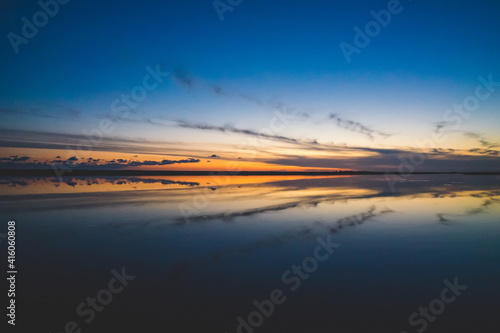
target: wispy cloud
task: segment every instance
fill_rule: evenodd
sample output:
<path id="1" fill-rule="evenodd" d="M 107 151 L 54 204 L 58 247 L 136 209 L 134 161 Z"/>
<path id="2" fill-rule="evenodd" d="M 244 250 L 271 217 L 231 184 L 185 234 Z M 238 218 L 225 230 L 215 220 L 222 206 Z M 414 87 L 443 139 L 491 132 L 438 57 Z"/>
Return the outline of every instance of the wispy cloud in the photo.
<path id="1" fill-rule="evenodd" d="M 88 136 L 77 134 L 59 133 L 38 131 L 20 130 L 4 129 L 0 128 L 0 147 L 25 148 L 52 149 L 74 151 L 96 151 L 159 155 L 204 157 L 213 151 L 191 150 L 180 145 L 176 142 L 147 140 L 139 138 L 105 137 L 96 141 L 90 142 Z M 67 158 L 75 155 L 74 154 L 63 158 Z"/>
<path id="2" fill-rule="evenodd" d="M 482 147 L 484 147 L 488 149 L 500 147 L 500 145 L 496 143 L 493 143 L 488 141 L 481 135 L 477 133 L 471 132 L 465 132 L 464 135 L 471 138 L 478 140 Z"/>
<path id="3" fill-rule="evenodd" d="M 218 219 L 229 221 L 237 217 L 244 217 L 271 212 L 281 211 L 286 210 L 292 208 L 298 207 L 300 203 L 295 202 L 291 203 L 274 206 L 259 208 L 242 211 L 234 212 L 225 212 L 209 215 L 198 215 L 189 217 L 189 220 L 195 222 L 206 222 L 211 220 Z M 182 224 L 186 223 L 184 217 L 180 217 L 182 218 L 178 218 L 178 224 Z"/>
<path id="4" fill-rule="evenodd" d="M 441 121 L 434 124 L 435 126 L 434 132 L 436 133 L 440 133 L 443 129 L 447 129 L 446 128 L 451 126 L 454 125 L 453 123 L 444 121 Z"/>
<path id="5" fill-rule="evenodd" d="M 244 99 L 260 106 L 265 106 L 265 104 L 257 98 L 253 96 L 246 94 L 240 94 L 239 96 Z"/>
<path id="6" fill-rule="evenodd" d="M 236 92 L 227 87 L 223 87 L 221 84 L 208 83 L 203 81 L 188 73 L 183 66 L 177 66 L 173 72 L 173 77 L 174 81 L 179 83 L 184 86 L 190 88 L 195 88 L 209 91 L 219 96 L 233 98 L 235 97 L 251 103 L 260 107 L 282 111 L 287 108 L 284 103 L 278 102 L 264 101 L 250 93 L 246 92 Z M 300 112 L 296 110 L 296 115 L 307 119 L 310 115 L 305 110 Z"/>
<path id="7" fill-rule="evenodd" d="M 337 126 L 343 129 L 354 132 L 359 133 L 364 135 L 373 141 L 377 136 L 385 138 L 392 136 L 394 134 L 391 134 L 375 130 L 368 127 L 359 122 L 345 119 L 333 113 L 329 115 L 328 119 L 333 120 Z"/>
<path id="8" fill-rule="evenodd" d="M 49 118 L 55 118 L 55 116 L 44 112 L 39 109 L 35 108 L 10 108 L 0 107 L 0 113 L 5 114 L 20 115 L 31 116 Z"/>
<path id="9" fill-rule="evenodd" d="M 330 143 L 323 144 L 315 140 L 303 140 L 295 138 L 282 136 L 264 135 L 252 130 L 236 128 L 232 126 L 217 126 L 202 124 L 193 124 L 185 122 L 179 122 L 179 126 L 193 129 L 235 133 L 254 137 L 258 137 L 289 144 L 308 152 L 315 151 L 325 154 L 317 157 L 282 154 L 275 153 L 275 158 L 256 158 L 255 162 L 262 162 L 267 164 L 313 168 L 330 168 L 364 170 L 395 170 L 400 164 L 400 156 L 408 156 L 417 150 L 411 147 L 403 148 L 383 148 L 337 145 Z M 489 170 L 498 170 L 498 152 L 493 150 L 475 151 L 435 148 L 433 149 L 417 149 L 421 153 L 425 153 L 428 158 L 427 162 L 419 171 L 457 170 L 461 171 L 474 170 L 480 171 Z M 479 154 L 488 156 L 473 156 Z M 328 154 L 335 154 L 329 158 Z"/>
<path id="10" fill-rule="evenodd" d="M 326 156 L 315 157 L 311 157 L 288 155 L 282 155 L 278 158 L 261 160 L 262 162 L 277 165 L 303 167 L 306 168 L 324 168 L 347 169 L 373 171 L 396 171 L 400 163 L 399 158 L 402 154 L 392 153 L 383 154 L 375 153 L 368 156 L 360 156 L 350 155 L 330 157 Z M 416 167 L 416 171 L 461 171 L 459 172 L 474 171 L 480 172 L 487 171 L 500 171 L 500 165 L 498 157 L 490 155 L 482 156 L 465 155 L 461 150 L 455 154 L 436 153 L 428 152 L 426 162 L 423 166 Z M 411 155 L 412 151 L 408 149 L 403 156 Z"/>
<path id="11" fill-rule="evenodd" d="M 40 107 L 34 107 L 30 106 L 22 107 L 0 107 L 0 114 L 5 114 L 26 116 L 30 117 L 51 118 L 64 118 L 75 119 L 79 118 L 83 112 L 74 108 L 57 104 L 55 105 L 48 105 L 44 108 Z"/>
<path id="12" fill-rule="evenodd" d="M 239 129 L 229 125 L 219 126 L 200 124 L 190 123 L 182 121 L 178 121 L 177 123 L 179 127 L 186 128 L 202 130 L 224 132 L 242 134 L 254 137 L 267 139 L 277 141 L 297 144 L 299 140 L 292 138 L 287 137 L 278 135 L 267 134 L 247 129 Z"/>
<path id="13" fill-rule="evenodd" d="M 187 72 L 182 66 L 179 66 L 173 70 L 173 78 L 180 83 L 190 88 L 192 88 L 194 84 L 194 80 Z"/>
<path id="14" fill-rule="evenodd" d="M 498 156 L 500 153 L 499 151 L 490 149 L 486 149 L 474 148 L 473 149 L 469 149 L 468 152 L 475 154 L 485 155 L 492 156 Z"/>

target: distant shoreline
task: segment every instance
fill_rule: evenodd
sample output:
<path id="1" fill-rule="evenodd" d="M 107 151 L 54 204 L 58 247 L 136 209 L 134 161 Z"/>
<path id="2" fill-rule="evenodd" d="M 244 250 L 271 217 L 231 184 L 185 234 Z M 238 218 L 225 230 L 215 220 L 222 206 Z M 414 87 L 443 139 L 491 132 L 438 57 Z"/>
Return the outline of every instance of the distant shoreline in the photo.
<path id="1" fill-rule="evenodd" d="M 274 171 L 242 171 L 238 172 L 218 171 L 154 171 L 132 170 L 79 170 L 75 169 L 64 173 L 61 177 L 84 176 L 213 176 L 219 176 L 223 175 L 228 176 L 331 176 L 354 175 L 383 175 L 388 174 L 399 175 L 399 172 L 389 171 L 381 172 L 375 171 L 352 171 L 322 172 L 296 172 Z M 0 177 L 21 176 L 58 177 L 53 169 L 0 169 Z M 411 173 L 412 175 L 449 174 L 476 175 L 500 175 L 500 172 L 450 172 L 417 172 Z"/>

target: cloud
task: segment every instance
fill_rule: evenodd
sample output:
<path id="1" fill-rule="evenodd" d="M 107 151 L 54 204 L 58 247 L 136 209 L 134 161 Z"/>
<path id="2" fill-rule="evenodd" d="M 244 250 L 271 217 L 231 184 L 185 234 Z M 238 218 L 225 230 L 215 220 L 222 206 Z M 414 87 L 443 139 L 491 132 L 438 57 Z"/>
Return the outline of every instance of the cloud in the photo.
<path id="1" fill-rule="evenodd" d="M 230 96 L 230 94 L 225 91 L 221 86 L 217 85 L 210 85 L 211 88 L 214 93 L 221 96 Z"/>
<path id="2" fill-rule="evenodd" d="M 476 133 L 470 132 L 465 132 L 464 135 L 471 138 L 477 139 L 481 145 L 481 146 L 489 149 L 494 148 L 500 147 L 500 145 L 496 143 L 493 143 L 488 141 L 481 135 Z"/>
<path id="3" fill-rule="evenodd" d="M 197 159 L 191 158 L 190 159 L 176 160 L 163 160 L 159 162 L 155 161 L 151 161 L 147 160 L 142 162 L 137 161 L 131 162 L 122 166 L 129 166 L 133 167 L 142 166 L 153 166 L 158 165 L 156 166 L 165 165 L 179 164 L 192 163 L 199 163 L 201 159 Z"/>
<path id="4" fill-rule="evenodd" d="M 475 170 L 479 171 L 499 169 L 498 160 L 493 158 L 499 153 L 493 150 L 486 150 L 482 153 L 485 157 L 471 156 L 468 151 L 461 151 L 453 149 L 445 149 L 439 148 L 426 150 L 410 148 L 401 149 L 392 148 L 353 147 L 330 144 L 321 144 L 314 140 L 306 141 L 288 137 L 262 134 L 251 130 L 236 128 L 228 125 L 222 126 L 217 126 L 202 124 L 193 124 L 185 122 L 178 122 L 179 126 L 194 129 L 234 133 L 263 138 L 271 140 L 295 145 L 302 149 L 336 154 L 336 158 L 320 157 L 308 157 L 293 155 L 283 155 L 275 154 L 277 158 L 256 159 L 256 161 L 274 165 L 297 166 L 311 168 L 331 168 L 340 169 L 392 171 L 401 165 L 400 156 L 409 156 L 417 151 L 426 155 L 426 161 L 417 171 L 453 171 L 458 170 L 462 171 Z M 364 156 L 357 156 L 356 152 L 365 152 Z M 338 156 L 339 152 L 345 156 Z"/>
<path id="5" fill-rule="evenodd" d="M 260 160 L 259 161 L 275 165 L 294 166 L 309 168 L 327 168 L 346 169 L 368 171 L 382 171 L 397 172 L 398 167 L 401 165 L 400 154 L 377 154 L 370 156 L 346 156 L 330 158 L 326 157 L 321 157 L 315 158 L 289 155 L 291 156 L 282 155 L 281 158 Z M 426 158 L 424 163 L 415 167 L 415 172 L 438 171 L 452 171 L 461 172 L 474 171 L 478 172 L 493 171 L 500 171 L 500 162 L 498 156 L 478 156 L 454 154 L 427 153 Z M 412 152 L 408 149 L 407 153 L 408 155 Z"/>
<path id="6" fill-rule="evenodd" d="M 283 142 L 290 143 L 298 143 L 299 140 L 283 136 L 261 133 L 252 130 L 244 129 L 240 129 L 230 126 L 231 125 L 218 126 L 199 124 L 195 124 L 182 121 L 178 121 L 177 123 L 179 127 L 186 128 L 202 130 L 214 131 L 235 133 L 240 134 L 244 134 L 249 136 L 267 139 Z"/>
<path id="7" fill-rule="evenodd" d="M 492 150 L 490 149 L 500 147 L 500 144 L 489 141 L 480 134 L 472 132 L 468 132 L 456 131 L 457 132 L 462 132 L 464 136 L 474 139 L 478 141 L 482 147 L 487 148 L 482 150 L 478 148 L 470 149 L 469 152 L 474 152 L 485 155 L 491 155 L 493 156 L 498 155 L 498 151 Z M 452 123 L 442 121 L 437 123 L 436 122 L 436 127 L 435 132 L 438 133 L 443 129 L 452 125 Z"/>
<path id="8" fill-rule="evenodd" d="M 0 184 L 3 185 L 7 185 L 10 187 L 24 186 L 28 186 L 29 184 L 28 182 L 20 180 L 14 179 L 10 179 L 6 180 L 0 180 Z"/>
<path id="9" fill-rule="evenodd" d="M 18 157 L 16 154 L 15 156 L 7 157 L 2 157 L 1 156 L 0 161 L 9 162 L 24 162 L 32 158 L 26 156 L 22 157 Z"/>
<path id="10" fill-rule="evenodd" d="M 260 106 L 265 106 L 265 104 L 257 98 L 253 96 L 246 94 L 240 94 L 240 97 L 244 99 Z"/>
<path id="11" fill-rule="evenodd" d="M 154 161 L 150 160 L 140 161 L 128 161 L 124 159 L 116 159 L 105 161 L 107 160 L 89 158 L 84 162 L 78 163 L 78 158 L 75 156 L 69 158 L 65 161 L 59 160 L 57 159 L 50 162 L 35 162 L 27 163 L 25 162 L 31 158 L 27 157 L 23 157 L 19 158 L 16 156 L 6 158 L 4 157 L 0 158 L 0 169 L 47 169 L 55 167 L 64 169 L 66 167 L 70 169 L 95 170 L 114 170 L 123 169 L 131 167 L 152 166 L 161 166 L 177 164 L 198 163 L 202 160 L 193 158 L 176 160 L 165 159 L 161 161 Z"/>
<path id="12" fill-rule="evenodd" d="M 450 220 L 446 218 L 445 219 L 444 214 L 440 213 L 436 214 L 437 218 L 438 216 L 438 221 L 442 223 L 444 222 L 448 222 Z"/>
<path id="13" fill-rule="evenodd" d="M 500 152 L 496 150 L 487 149 L 483 149 L 476 148 L 468 150 L 471 154 L 472 153 L 483 155 L 494 156 L 498 156 Z"/>
<path id="14" fill-rule="evenodd" d="M 52 168 L 52 164 L 47 162 L 32 162 L 28 163 L 24 162 L 18 162 L 8 161 L 6 162 L 0 159 L 0 169 L 45 169 Z"/>
<path id="15" fill-rule="evenodd" d="M 308 226 L 299 226 L 298 228 L 284 232 L 280 235 L 269 238 L 261 239 L 247 245 L 242 246 L 237 249 L 231 249 L 219 250 L 211 255 L 212 261 L 217 261 L 223 258 L 223 257 L 236 251 L 243 253 L 256 251 L 265 246 L 279 246 L 284 244 L 290 239 L 295 239 L 298 237 L 314 237 L 315 229 Z M 342 218 L 336 221 L 336 225 L 333 227 L 331 222 L 322 222 L 318 221 L 313 225 L 328 228 L 330 233 L 337 233 L 348 227 L 353 227 L 364 223 L 364 222 L 379 216 L 394 212 L 390 209 L 386 209 L 376 213 L 376 207 L 372 206 L 369 210 L 361 213 Z"/>
<path id="16" fill-rule="evenodd" d="M 16 154 L 15 156 L 7 157 L 0 157 L 0 161 L 9 162 L 15 162 L 13 163 L 20 162 L 24 162 L 32 158 L 26 156 L 22 157 L 18 157 Z"/>
<path id="17" fill-rule="evenodd" d="M 48 118 L 55 118 L 55 116 L 53 115 L 48 114 L 36 108 L 22 108 L 24 109 L 16 108 L 8 108 L 0 107 L 0 113 L 17 115 L 34 116 Z"/>
<path id="18" fill-rule="evenodd" d="M 179 66 L 174 70 L 173 75 L 174 79 L 181 83 L 182 84 L 190 88 L 194 85 L 194 81 L 190 76 L 185 70 L 183 67 Z"/>
<path id="19" fill-rule="evenodd" d="M 65 158 L 73 156 L 77 150 L 83 153 L 95 151 L 113 152 L 137 154 L 147 154 L 177 156 L 183 157 L 187 155 L 198 157 L 205 156 L 212 151 L 200 151 L 196 150 L 187 154 L 190 150 L 180 146 L 176 143 L 164 141 L 156 141 L 140 139 L 115 137 L 104 137 L 98 142 L 90 142 L 88 137 L 85 135 L 24 130 L 16 130 L 4 128 L 0 128 L 0 147 L 22 148 L 45 149 L 54 149 L 72 151 L 71 155 L 65 157 Z"/>
<path id="20" fill-rule="evenodd" d="M 17 158 L 12 159 L 12 162 L 24 162 L 30 159 L 30 157 L 17 157 L 19 158 L 15 157 Z"/>
<path id="21" fill-rule="evenodd" d="M 231 90 L 225 88 L 220 85 L 211 83 L 206 83 L 191 76 L 182 66 L 178 66 L 173 72 L 174 72 L 173 78 L 178 82 L 187 87 L 192 88 L 195 86 L 199 87 L 201 89 L 209 90 L 213 93 L 219 96 L 234 97 L 238 97 L 261 107 L 265 107 L 283 111 L 286 109 L 286 106 L 282 103 L 263 102 L 258 98 L 248 93 L 234 93 L 228 92 Z M 309 118 L 310 116 L 307 112 L 298 112 L 298 111 L 294 114 L 305 118 Z M 149 119 L 144 121 L 147 122 L 152 120 Z"/>
<path id="22" fill-rule="evenodd" d="M 209 158 L 220 158 L 220 156 L 213 154 L 214 155 L 209 156 Z"/>
<path id="23" fill-rule="evenodd" d="M 134 183 L 138 183 L 151 184 L 160 183 L 164 185 L 171 185 L 175 184 L 179 185 L 195 187 L 193 186 L 200 186 L 200 182 L 192 182 L 178 181 L 174 181 L 166 179 L 156 179 L 130 178 L 130 177 L 124 180 L 127 182 Z"/>
<path id="24" fill-rule="evenodd" d="M 437 133 L 439 133 L 441 130 L 446 128 L 452 125 L 456 125 L 454 123 L 443 121 L 435 123 L 435 128 L 434 132 Z"/>
<path id="25" fill-rule="evenodd" d="M 281 211 L 297 207 L 301 204 L 297 202 L 292 202 L 294 203 L 290 203 L 279 205 L 259 208 L 241 211 L 233 212 L 226 212 L 209 215 L 195 215 L 189 217 L 189 221 L 198 222 L 204 222 L 216 219 L 220 219 L 222 220 L 229 221 L 237 217 L 246 217 L 258 214 Z M 186 221 L 184 217 L 178 218 L 179 224 L 184 224 Z"/>
<path id="26" fill-rule="evenodd" d="M 373 141 L 375 138 L 375 136 L 379 136 L 385 138 L 392 136 L 393 134 L 383 132 L 374 130 L 364 125 L 359 122 L 344 119 L 339 116 L 335 114 L 330 114 L 328 118 L 331 120 L 335 121 L 337 126 L 343 129 L 362 134 L 366 136 Z"/>
<path id="27" fill-rule="evenodd" d="M 31 117 L 52 118 L 67 118 L 72 119 L 79 118 L 83 112 L 71 107 L 64 106 L 57 104 L 51 104 L 43 107 L 38 107 L 28 106 L 20 108 L 18 107 L 0 107 L 0 113 L 7 114 L 27 116 Z"/>

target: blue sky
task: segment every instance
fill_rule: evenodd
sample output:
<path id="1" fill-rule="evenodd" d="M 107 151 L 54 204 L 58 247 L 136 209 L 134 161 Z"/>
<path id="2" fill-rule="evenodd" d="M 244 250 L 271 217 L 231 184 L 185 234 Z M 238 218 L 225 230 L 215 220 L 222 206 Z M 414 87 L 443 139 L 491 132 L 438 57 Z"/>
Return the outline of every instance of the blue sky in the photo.
<path id="1" fill-rule="evenodd" d="M 193 147 L 192 152 L 186 152 L 183 158 L 198 158 L 211 151 L 233 157 L 227 141 L 244 141 L 244 133 L 179 127 L 179 121 L 212 126 L 226 126 L 258 132 L 268 125 L 274 111 L 280 108 L 302 113 L 278 135 L 302 140 L 351 147 L 386 148 L 413 151 L 418 140 L 424 140 L 432 134 L 445 111 L 474 92 L 480 76 L 492 75 L 494 81 L 500 81 L 500 19 L 500 4 L 496 1 L 453 1 L 407 0 L 400 3 L 401 10 L 359 54 L 353 54 L 351 63 L 347 62 L 339 46 L 343 42 L 354 44 L 355 26 L 362 28 L 374 18 L 369 12 L 387 9 L 389 1 L 295 1 L 281 2 L 244 0 L 220 19 L 211 1 L 73 1 L 59 7 L 58 13 L 15 53 L 7 36 L 11 32 L 21 35 L 23 15 L 30 20 L 40 8 L 36 1 L 5 1 L 0 19 L 2 38 L 0 58 L 1 89 L 0 106 L 1 128 L 10 131 L 33 131 L 56 134 L 81 134 L 82 130 L 95 128 L 102 119 L 111 117 L 110 104 L 142 82 L 147 66 L 171 73 L 170 77 L 149 93 L 127 120 L 114 120 L 118 129 L 109 135 L 109 139 L 164 141 L 167 156 L 174 145 Z M 470 149 L 485 148 L 471 132 L 492 143 L 500 142 L 498 135 L 500 91 L 481 102 L 481 106 L 456 129 L 448 129 L 449 139 L 435 148 L 462 150 L 460 156 Z M 298 148 L 285 153 L 275 140 L 266 144 L 266 153 L 256 160 L 270 165 L 268 155 L 293 160 L 305 154 Z M 328 121 L 331 114 L 379 133 L 390 133 L 390 137 L 372 139 L 357 127 Z M 30 155 L 25 149 L 38 147 L 10 142 L 4 156 L 17 147 L 20 155 Z M 327 165 L 336 168 L 335 157 L 323 154 L 309 158 L 325 160 Z M 397 157 L 373 167 L 397 167 Z M 485 167 L 496 168 L 499 160 L 489 161 L 495 153 L 490 153 Z M 454 166 L 455 156 L 439 156 L 438 159 L 449 159 Z M 354 163 L 353 168 L 370 168 L 370 166 Z M 22 134 L 18 132 L 14 141 L 23 141 Z M 473 158 L 484 158 L 472 152 Z M 130 154 L 138 153 L 130 146 Z"/>

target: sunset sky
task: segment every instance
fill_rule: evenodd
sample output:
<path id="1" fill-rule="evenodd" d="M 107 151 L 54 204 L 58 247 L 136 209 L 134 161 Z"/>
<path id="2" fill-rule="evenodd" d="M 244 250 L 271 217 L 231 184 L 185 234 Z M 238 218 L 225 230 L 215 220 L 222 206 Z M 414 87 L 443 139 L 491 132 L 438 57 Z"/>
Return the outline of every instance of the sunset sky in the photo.
<path id="1" fill-rule="evenodd" d="M 227 5 L 238 1 L 187 0 L 171 1 L 71 1 L 59 6 L 31 38 L 23 36 L 23 25 L 43 9 L 35 1 L 2 1 L 0 16 L 2 40 L 0 47 L 0 168 L 48 168 L 63 165 L 81 169 L 204 170 L 355 170 L 392 171 L 408 162 L 419 171 L 500 171 L 500 26 L 498 1 L 402 0 L 399 5 L 394 1 L 277 1 L 245 0 L 235 6 Z M 356 31 L 365 31 L 366 25 L 380 28 L 370 35 L 361 48 Z M 391 16 L 381 24 L 368 24 L 383 10 Z M 358 50 L 345 57 L 346 43 Z"/>

